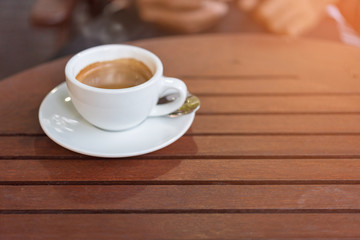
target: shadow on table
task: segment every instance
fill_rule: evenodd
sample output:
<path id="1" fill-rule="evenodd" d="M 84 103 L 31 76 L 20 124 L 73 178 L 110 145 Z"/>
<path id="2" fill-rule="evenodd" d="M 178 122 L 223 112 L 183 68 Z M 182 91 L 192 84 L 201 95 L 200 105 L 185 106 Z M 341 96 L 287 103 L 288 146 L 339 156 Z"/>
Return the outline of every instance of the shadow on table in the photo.
<path id="1" fill-rule="evenodd" d="M 43 170 L 42 175 L 37 177 L 43 179 L 49 183 L 49 185 L 54 185 L 49 194 L 55 195 L 57 199 L 72 207 L 80 209 L 90 209 L 94 207 L 121 206 L 120 202 L 131 208 L 131 199 L 145 190 L 148 185 L 161 185 L 183 180 L 183 174 L 180 169 L 173 171 L 180 165 L 182 161 L 180 156 L 185 154 L 183 151 L 176 150 L 186 148 L 186 154 L 195 154 L 197 150 L 196 144 L 191 136 L 187 136 L 186 138 L 182 138 L 168 147 L 154 153 L 142 156 L 136 159 L 132 158 L 116 159 L 65 159 L 43 160 L 39 161 Z M 124 187 L 118 188 L 119 184 Z"/>

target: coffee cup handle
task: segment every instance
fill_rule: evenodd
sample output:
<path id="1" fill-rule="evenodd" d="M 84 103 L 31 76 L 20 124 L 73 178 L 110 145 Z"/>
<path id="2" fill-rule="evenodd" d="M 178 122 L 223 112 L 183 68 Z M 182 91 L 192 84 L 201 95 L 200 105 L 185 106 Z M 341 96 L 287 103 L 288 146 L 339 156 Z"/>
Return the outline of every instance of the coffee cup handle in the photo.
<path id="1" fill-rule="evenodd" d="M 150 114 L 150 116 L 161 116 L 169 114 L 175 111 L 181 107 L 184 103 L 186 99 L 187 95 L 187 88 L 184 82 L 179 79 L 175 78 L 167 77 L 162 77 L 163 79 L 162 90 L 161 88 L 160 93 L 164 93 L 167 90 L 174 90 L 179 93 L 179 98 L 178 96 L 175 100 L 168 103 L 162 104 L 157 104 L 152 110 Z"/>

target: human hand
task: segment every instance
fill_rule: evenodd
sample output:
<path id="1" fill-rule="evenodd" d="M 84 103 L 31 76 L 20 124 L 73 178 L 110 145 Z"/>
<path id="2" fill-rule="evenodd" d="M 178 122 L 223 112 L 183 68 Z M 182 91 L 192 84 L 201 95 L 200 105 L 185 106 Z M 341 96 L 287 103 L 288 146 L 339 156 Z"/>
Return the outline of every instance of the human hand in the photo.
<path id="1" fill-rule="evenodd" d="M 194 33 L 203 31 L 211 27 L 219 21 L 228 11 L 228 5 L 225 3 L 229 0 L 137 0 L 137 4 L 140 16 L 144 21 L 151 22 L 168 29 L 168 30 L 186 33 Z"/>
<path id="2" fill-rule="evenodd" d="M 359 33 L 360 33 L 360 0 L 342 0 L 338 2 L 338 6 L 337 6 L 343 16 L 346 20 L 353 28 L 355 30 Z"/>
<path id="3" fill-rule="evenodd" d="M 336 2 L 338 0 L 238 0 L 238 5 L 242 10 L 252 12 L 255 18 L 259 20 L 269 31 L 280 34 L 284 34 L 296 36 L 305 32 L 316 26 L 316 25 L 324 14 L 326 5 Z"/>

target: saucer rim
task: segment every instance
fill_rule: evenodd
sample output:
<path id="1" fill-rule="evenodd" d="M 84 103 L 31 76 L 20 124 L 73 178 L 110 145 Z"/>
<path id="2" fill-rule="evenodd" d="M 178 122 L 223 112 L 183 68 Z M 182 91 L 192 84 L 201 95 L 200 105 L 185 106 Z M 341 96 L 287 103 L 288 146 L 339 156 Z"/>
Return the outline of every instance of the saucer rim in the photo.
<path id="1" fill-rule="evenodd" d="M 79 153 L 84 155 L 93 157 L 110 158 L 121 158 L 138 156 L 150 153 L 159 150 L 168 146 L 176 141 L 184 135 L 188 131 L 192 124 L 194 120 L 195 116 L 195 112 L 186 115 L 181 117 L 187 117 L 189 118 L 183 126 L 182 125 L 181 131 L 178 132 L 172 137 L 168 140 L 157 146 L 152 148 L 148 148 L 141 151 L 121 153 L 103 153 L 98 151 L 94 152 L 74 147 L 70 144 L 67 144 L 62 141 L 57 139 L 53 135 L 48 129 L 41 121 L 41 115 L 44 111 L 43 109 L 45 105 L 47 100 L 51 96 L 49 95 L 55 94 L 54 89 L 60 90 L 60 88 L 64 88 L 68 91 L 67 87 L 66 82 L 63 82 L 51 90 L 49 92 L 44 98 L 41 103 L 39 108 L 38 115 L 39 122 L 42 129 L 47 136 L 53 141 L 62 147 L 76 153 Z M 92 128 L 97 129 L 101 131 L 108 132 L 95 127 L 89 123 Z M 131 129 L 134 129 L 145 123 L 147 120 L 144 121 L 144 122 L 137 126 Z M 155 117 L 158 118 L 167 118 L 166 116 L 164 117 Z M 81 120 L 86 121 L 85 118 Z M 124 131 L 130 131 L 130 129 Z"/>

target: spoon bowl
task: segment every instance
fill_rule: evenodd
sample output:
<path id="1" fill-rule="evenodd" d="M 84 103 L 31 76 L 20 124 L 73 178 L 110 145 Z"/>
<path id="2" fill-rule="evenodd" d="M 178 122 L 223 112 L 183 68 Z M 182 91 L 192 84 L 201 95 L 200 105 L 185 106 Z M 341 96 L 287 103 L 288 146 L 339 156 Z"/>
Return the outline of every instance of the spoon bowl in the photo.
<path id="1" fill-rule="evenodd" d="M 169 114 L 168 116 L 172 118 L 179 117 L 183 115 L 189 114 L 193 112 L 198 110 L 200 107 L 200 99 L 194 95 L 192 95 L 189 93 L 183 105 L 177 110 Z"/>
<path id="2" fill-rule="evenodd" d="M 198 110 L 200 107 L 200 99 L 196 96 L 188 92 L 188 95 L 184 103 L 180 108 L 173 112 L 167 115 L 172 118 L 179 117 L 183 115 L 189 114 L 193 112 Z M 177 95 L 175 94 L 169 94 L 159 99 L 159 104 L 163 104 L 174 101 L 177 97 Z"/>

